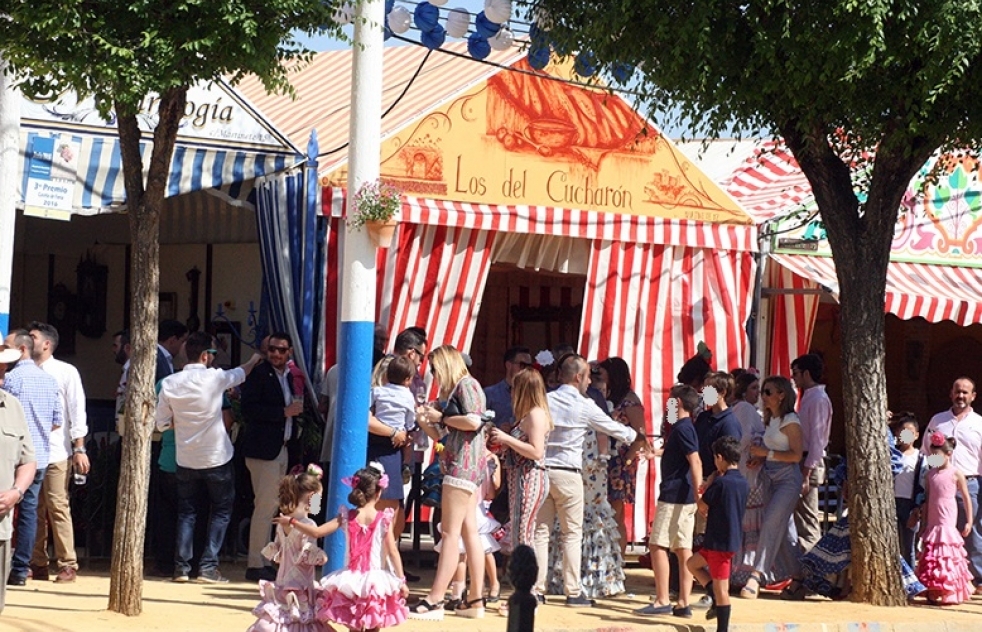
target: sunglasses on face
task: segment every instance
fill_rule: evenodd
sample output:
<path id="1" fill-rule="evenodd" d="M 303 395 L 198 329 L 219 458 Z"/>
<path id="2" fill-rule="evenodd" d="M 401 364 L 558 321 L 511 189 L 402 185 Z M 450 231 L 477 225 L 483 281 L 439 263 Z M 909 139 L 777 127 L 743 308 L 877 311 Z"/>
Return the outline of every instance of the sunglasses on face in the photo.
<path id="1" fill-rule="evenodd" d="M 770 389 L 771 388 L 764 388 L 763 390 L 762 388 L 762 393 L 767 396 L 769 396 L 774 395 L 779 393 L 779 391 Z"/>
<path id="2" fill-rule="evenodd" d="M 520 367 L 520 369 L 526 369 L 534 365 L 531 364 L 533 363 L 521 361 L 514 361 L 511 363 Z"/>
<path id="3" fill-rule="evenodd" d="M 267 347 L 267 353 L 278 353 L 283 354 L 287 353 L 291 348 L 287 346 L 273 346 L 271 345 Z"/>

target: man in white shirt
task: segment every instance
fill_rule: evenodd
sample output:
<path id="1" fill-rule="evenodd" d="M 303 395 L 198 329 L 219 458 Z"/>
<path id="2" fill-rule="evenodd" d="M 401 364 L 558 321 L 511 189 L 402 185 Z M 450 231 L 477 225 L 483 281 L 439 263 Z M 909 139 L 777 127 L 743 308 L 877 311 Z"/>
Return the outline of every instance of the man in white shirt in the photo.
<path id="1" fill-rule="evenodd" d="M 41 488 L 37 512 L 37 533 L 31 563 L 33 580 L 44 581 L 48 580 L 48 525 L 50 521 L 58 570 L 55 581 L 59 583 L 75 582 L 78 566 L 74 542 L 74 530 L 69 501 L 69 488 L 72 472 L 87 476 L 90 466 L 84 443 L 88 432 L 85 395 L 79 373 L 74 366 L 53 357 L 59 341 L 58 330 L 51 325 L 34 321 L 28 327 L 34 342 L 33 359 L 38 366 L 58 382 L 64 423 L 50 432 L 50 459 Z"/>
<path id="2" fill-rule="evenodd" d="M 233 448 L 222 414 L 222 395 L 226 390 L 242 383 L 250 371 L 262 358 L 256 353 L 245 365 L 229 370 L 210 368 L 217 352 L 214 338 L 203 332 L 195 332 L 188 337 L 185 348 L 189 362 L 181 372 L 170 375 L 162 380 L 156 412 L 156 428 L 161 431 L 174 427 L 176 448 L 178 505 L 177 548 L 175 556 L 174 582 L 188 582 L 193 549 L 194 521 L 208 517 L 207 541 L 201 555 L 199 581 L 210 583 L 227 583 L 218 568 L 219 553 L 231 516 L 235 494 L 234 489 Z M 208 498 L 209 513 L 198 516 L 195 501 L 200 498 Z"/>
<path id="3" fill-rule="evenodd" d="M 800 546 L 803 554 L 809 552 L 821 537 L 821 515 L 819 509 L 818 487 L 824 482 L 826 473 L 824 458 L 830 435 L 833 411 L 830 399 L 827 394 L 825 385 L 819 383 L 823 377 L 824 363 L 818 355 L 807 354 L 792 361 L 792 376 L 795 384 L 802 392 L 798 406 L 798 415 L 800 420 L 803 448 L 802 469 L 803 479 L 801 495 L 794 516 Z"/>
<path id="4" fill-rule="evenodd" d="M 590 399 L 584 395 L 590 383 L 590 366 L 584 358 L 575 354 L 568 354 L 559 360 L 558 377 L 561 385 L 547 395 L 554 428 L 548 435 L 543 463 L 548 473 L 549 492 L 537 516 L 534 545 L 538 568 L 535 591 L 540 602 L 544 602 L 545 584 L 549 567 L 548 545 L 555 518 L 559 518 L 563 551 L 563 575 L 567 606 L 580 607 L 593 607 L 593 601 L 582 595 L 580 586 L 582 546 L 583 497 L 582 460 L 583 446 L 586 434 L 590 428 L 626 443 L 633 443 L 632 448 L 636 450 L 644 446 L 645 438 L 629 426 L 615 422 Z"/>
<path id="5" fill-rule="evenodd" d="M 982 595 L 982 519 L 979 515 L 980 493 L 979 477 L 982 472 L 982 417 L 973 410 L 972 405 L 976 397 L 976 384 L 971 378 L 961 377 L 954 381 L 950 394 L 952 408 L 932 416 L 923 435 L 922 453 L 930 455 L 930 435 L 937 430 L 947 437 L 955 437 L 956 443 L 951 460 L 953 466 L 966 477 L 968 491 L 973 508 L 973 523 L 971 532 L 965 539 L 965 547 L 969 557 L 969 566 L 974 578 L 975 594 Z M 957 529 L 961 532 L 966 519 L 960 494 L 956 494 L 958 513 Z"/>

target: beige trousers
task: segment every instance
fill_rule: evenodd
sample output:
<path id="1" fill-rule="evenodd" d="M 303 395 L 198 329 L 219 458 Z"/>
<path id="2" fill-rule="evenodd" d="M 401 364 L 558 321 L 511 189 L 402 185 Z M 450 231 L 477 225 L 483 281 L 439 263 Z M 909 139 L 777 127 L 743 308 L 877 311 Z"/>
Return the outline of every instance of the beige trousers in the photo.
<path id="1" fill-rule="evenodd" d="M 254 494 L 254 509 L 250 524 L 247 568 L 261 568 L 268 563 L 261 555 L 261 550 L 271 541 L 272 519 L 277 515 L 279 503 L 278 496 L 279 485 L 287 470 L 288 460 L 287 448 L 284 446 L 276 458 L 268 461 L 260 459 L 246 458 L 245 463 L 249 471 Z"/>
<path id="2" fill-rule="evenodd" d="M 48 524 L 50 523 L 58 571 L 68 567 L 78 570 L 78 565 L 74 539 L 74 530 L 69 501 L 69 485 L 71 473 L 70 459 L 48 464 L 38 498 L 36 538 L 30 565 L 45 568 L 49 565 L 48 549 Z"/>
<path id="3" fill-rule="evenodd" d="M 582 531 L 584 500 L 584 487 L 581 473 L 562 470 L 548 470 L 549 488 L 548 494 L 538 514 L 535 527 L 534 546 L 538 572 L 535 589 L 538 594 L 545 594 L 545 585 L 549 568 L 549 541 L 555 518 L 558 514 L 561 533 L 560 544 L 563 548 L 563 571 L 564 591 L 567 597 L 577 597 L 581 591 L 580 583 L 582 548 Z"/>
<path id="4" fill-rule="evenodd" d="M 10 540 L 2 540 L 0 543 L 0 577 L 4 578 L 8 577 L 11 569 L 11 565 L 12 549 Z M 0 582 L 0 612 L 1 614 L 5 606 L 6 586 L 6 579 Z"/>

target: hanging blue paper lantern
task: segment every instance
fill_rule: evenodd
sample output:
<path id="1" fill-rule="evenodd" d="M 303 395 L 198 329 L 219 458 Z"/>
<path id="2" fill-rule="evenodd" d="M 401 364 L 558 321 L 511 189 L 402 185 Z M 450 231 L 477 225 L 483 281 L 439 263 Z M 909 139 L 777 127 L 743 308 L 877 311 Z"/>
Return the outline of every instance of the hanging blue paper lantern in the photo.
<path id="1" fill-rule="evenodd" d="M 611 73 L 617 82 L 623 84 L 627 83 L 632 79 L 634 72 L 634 66 L 624 63 L 618 63 L 613 66 Z"/>
<path id="2" fill-rule="evenodd" d="M 436 27 L 421 33 L 420 40 L 423 45 L 432 50 L 440 48 L 444 43 L 446 39 L 446 32 L 443 26 L 437 24 Z"/>
<path id="3" fill-rule="evenodd" d="M 588 51 L 584 51 L 577 56 L 574 65 L 574 70 L 580 77 L 592 77 L 596 72 L 596 68 L 594 55 Z"/>
<path id="4" fill-rule="evenodd" d="M 424 33 L 435 29 L 439 24 L 439 9 L 428 2 L 422 2 L 415 7 L 414 14 L 414 24 Z"/>
<path id="5" fill-rule="evenodd" d="M 534 45 L 529 48 L 528 59 L 529 65 L 536 70 L 542 70 L 548 65 L 551 59 L 551 49 L 547 46 L 534 46 Z"/>
<path id="6" fill-rule="evenodd" d="M 475 20 L 475 30 L 478 35 L 485 39 L 489 39 L 498 33 L 501 27 L 501 25 L 490 21 L 482 10 L 477 16 Z"/>
<path id="7" fill-rule="evenodd" d="M 390 29 L 388 23 L 388 17 L 394 8 L 395 0 L 386 0 L 385 5 L 385 13 L 386 19 L 383 20 L 383 24 L 384 40 L 387 40 L 391 37 L 393 33 Z"/>
<path id="8" fill-rule="evenodd" d="M 483 37 L 478 33 L 472 33 L 468 38 L 468 42 L 467 46 L 469 54 L 475 59 L 482 60 L 488 57 L 491 51 L 491 47 L 488 39 Z"/>

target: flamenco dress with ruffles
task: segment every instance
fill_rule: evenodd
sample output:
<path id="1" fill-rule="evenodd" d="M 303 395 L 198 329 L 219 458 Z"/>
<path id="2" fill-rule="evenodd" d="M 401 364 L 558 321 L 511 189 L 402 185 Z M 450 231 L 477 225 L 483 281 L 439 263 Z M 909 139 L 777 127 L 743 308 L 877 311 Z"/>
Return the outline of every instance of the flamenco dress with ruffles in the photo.
<path id="1" fill-rule="evenodd" d="M 279 564 L 276 582 L 262 580 L 258 583 L 262 600 L 252 611 L 258 620 L 249 628 L 248 632 L 331 632 L 335 628 L 317 618 L 317 603 L 322 590 L 314 578 L 317 566 L 323 565 L 327 560 L 327 555 L 314 544 L 314 540 L 292 528 L 288 536 L 281 527 L 277 527 L 275 539 L 262 550 L 262 555 Z M 303 518 L 299 522 L 316 525 L 310 518 Z"/>
<path id="2" fill-rule="evenodd" d="M 366 526 L 356 522 L 357 511 L 353 510 L 348 513 L 345 526 L 345 533 L 347 537 L 347 568 L 330 574 L 321 580 L 322 593 L 318 613 L 319 618 L 341 624 L 353 630 L 361 630 L 391 627 L 406 621 L 408 611 L 401 593 L 402 581 L 386 568 L 384 544 L 386 534 L 391 526 L 394 513 L 391 508 L 378 512 L 371 524 Z"/>
<path id="3" fill-rule="evenodd" d="M 955 495 L 957 486 L 954 468 L 949 467 L 929 471 L 925 484 L 928 498 L 926 527 L 922 538 L 923 550 L 917 566 L 917 576 L 926 587 L 930 597 L 946 605 L 958 604 L 970 599 L 973 589 L 972 580 L 963 538 L 956 528 L 957 506 Z"/>

